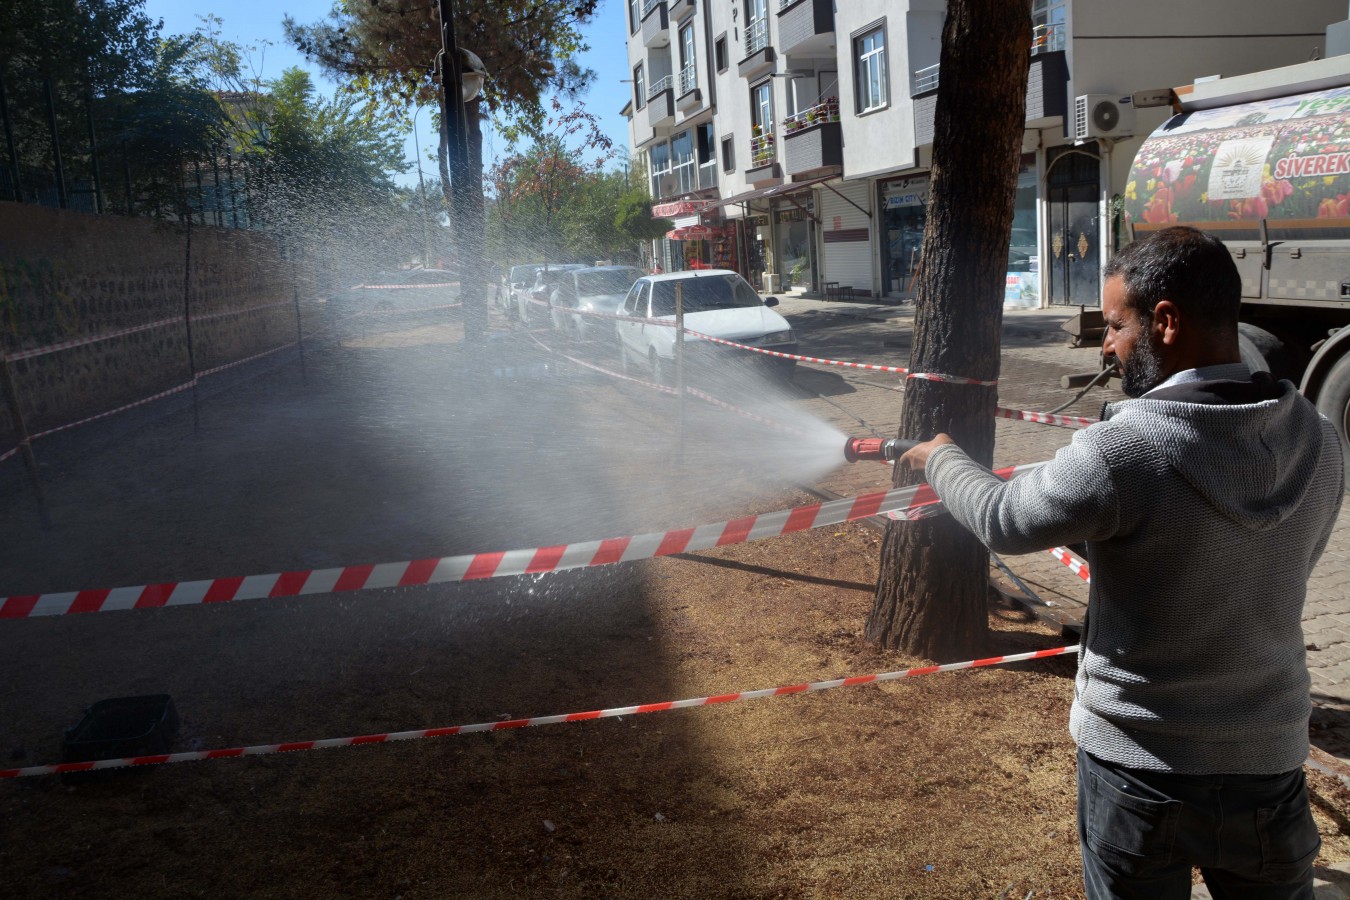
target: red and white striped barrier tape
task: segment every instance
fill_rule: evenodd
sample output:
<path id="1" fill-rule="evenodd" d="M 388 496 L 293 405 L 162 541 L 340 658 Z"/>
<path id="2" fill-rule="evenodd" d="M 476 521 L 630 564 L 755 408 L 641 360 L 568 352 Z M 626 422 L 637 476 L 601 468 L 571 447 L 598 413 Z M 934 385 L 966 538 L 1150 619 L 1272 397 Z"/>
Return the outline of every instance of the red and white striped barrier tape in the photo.
<path id="1" fill-rule="evenodd" d="M 5 355 L 10 362 L 45 355 L 145 331 L 183 323 L 181 316 L 152 322 L 78 339 L 71 340 L 36 348 L 9 353 Z"/>
<path id="2" fill-rule="evenodd" d="M 1062 563 L 1083 581 L 1090 583 L 1091 579 L 1088 563 L 1064 547 L 1056 547 L 1046 551 L 1054 558 Z"/>
<path id="3" fill-rule="evenodd" d="M 940 510 L 945 512 L 937 495 L 930 485 L 926 483 L 916 486 L 922 489 L 916 496 L 908 508 L 899 508 L 887 512 L 885 517 L 895 520 L 911 520 L 937 514 Z M 1038 462 L 993 470 L 993 474 L 1005 480 L 1021 477 L 1044 466 L 1047 462 Z"/>
<path id="4" fill-rule="evenodd" d="M 232 310 L 190 316 L 191 322 L 199 322 L 234 316 L 238 316 L 260 311 L 282 307 L 294 308 L 294 301 L 281 301 L 276 303 L 264 304 Z"/>
<path id="5" fill-rule="evenodd" d="M 22 445 L 18 445 L 0 454 L 0 462 L 3 462 L 4 460 L 16 455 L 22 450 Z"/>
<path id="6" fill-rule="evenodd" d="M 271 754 L 352 746 L 515 729 L 556 724 L 581 722 L 698 707 L 705 707 L 741 701 L 786 696 L 861 685 L 881 683 L 932 674 L 1015 663 L 1077 653 L 1080 646 L 1071 645 L 1051 649 L 823 681 L 694 698 L 583 712 L 456 726 L 374 734 L 361 736 L 144 756 L 83 762 L 63 763 L 0 770 L 0 779 L 82 772 L 107 769 Z"/>
<path id="7" fill-rule="evenodd" d="M 460 286 L 461 282 L 457 281 L 451 282 L 432 283 L 422 284 L 398 284 L 376 285 L 359 284 L 352 287 L 351 290 L 387 290 L 441 288 L 456 287 Z"/>
<path id="8" fill-rule="evenodd" d="M 686 385 L 686 392 L 700 400 L 779 431 L 800 436 L 807 436 L 807 432 L 776 421 L 772 419 L 731 404 L 701 390 Z M 534 333 L 529 332 L 528 336 L 542 348 L 580 366 L 623 380 L 632 382 L 665 393 L 678 396 L 678 392 L 675 388 L 651 382 L 611 370 L 587 361 L 569 355 L 540 341 Z"/>
<path id="9" fill-rule="evenodd" d="M 289 342 L 257 354 L 205 370 L 198 374 L 198 378 L 206 377 L 256 360 L 287 349 L 298 346 L 297 342 Z"/>
<path id="10" fill-rule="evenodd" d="M 997 407 L 995 413 L 996 417 L 1064 427 L 1081 428 L 1096 424 L 1099 420 L 1090 418 L 1021 410 L 1015 410 L 1002 407 Z"/>
<path id="11" fill-rule="evenodd" d="M 0 597 L 0 619 L 4 619 L 220 603 L 242 600 L 282 598 L 385 588 L 450 583 L 516 575 L 541 574 L 634 561 L 744 543 L 875 516 L 938 502 L 929 485 L 917 485 L 688 528 L 562 545 L 396 562 L 122 587 Z"/>
<path id="12" fill-rule="evenodd" d="M 684 333 L 705 341 L 775 357 L 819 364 L 902 374 L 909 378 L 950 383 L 983 386 L 995 386 L 997 382 L 936 373 L 914 373 L 903 367 L 849 362 L 774 351 L 708 335 L 685 327 Z M 627 321 L 667 327 L 676 327 L 676 321 L 669 319 L 652 319 L 592 312 L 568 307 L 561 310 L 564 314 L 577 315 L 616 321 Z M 530 303 L 551 308 L 551 304 L 531 298 Z"/>
<path id="13" fill-rule="evenodd" d="M 65 424 L 30 435 L 30 441 L 45 437 L 112 416 L 116 414 L 136 408 L 194 387 L 197 383 L 195 379 L 169 389 L 141 399 L 73 422 Z"/>
<path id="14" fill-rule="evenodd" d="M 153 402 L 195 387 L 200 379 L 255 360 L 297 345 L 294 341 L 252 356 L 203 371 L 198 374 L 197 378 L 166 390 L 115 408 L 69 423 L 30 435 L 30 441 L 45 437 L 112 416 Z"/>
<path id="15" fill-rule="evenodd" d="M 354 313 L 347 317 L 348 320 L 373 316 L 387 316 L 432 311 L 463 307 L 461 302 L 451 303 L 426 307 L 377 309 L 363 311 Z"/>
<path id="16" fill-rule="evenodd" d="M 909 379 L 919 379 L 949 383 L 982 386 L 995 386 L 998 381 L 987 381 L 964 377 L 935 373 L 915 373 L 904 367 L 857 363 L 812 357 L 769 350 L 715 337 L 689 329 L 685 329 L 686 333 L 710 342 L 780 358 L 803 361 L 812 363 L 902 374 Z"/>

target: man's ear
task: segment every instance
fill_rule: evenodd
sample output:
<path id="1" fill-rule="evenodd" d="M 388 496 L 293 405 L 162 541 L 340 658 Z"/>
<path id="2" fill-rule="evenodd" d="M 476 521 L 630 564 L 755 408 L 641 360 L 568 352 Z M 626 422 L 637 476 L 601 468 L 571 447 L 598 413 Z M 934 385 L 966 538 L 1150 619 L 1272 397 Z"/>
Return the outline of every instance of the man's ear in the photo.
<path id="1" fill-rule="evenodd" d="M 1181 325 L 1181 318 L 1179 309 L 1171 300 L 1162 299 L 1155 305 L 1150 325 L 1150 329 L 1157 341 L 1166 346 L 1173 346 L 1179 341 Z"/>

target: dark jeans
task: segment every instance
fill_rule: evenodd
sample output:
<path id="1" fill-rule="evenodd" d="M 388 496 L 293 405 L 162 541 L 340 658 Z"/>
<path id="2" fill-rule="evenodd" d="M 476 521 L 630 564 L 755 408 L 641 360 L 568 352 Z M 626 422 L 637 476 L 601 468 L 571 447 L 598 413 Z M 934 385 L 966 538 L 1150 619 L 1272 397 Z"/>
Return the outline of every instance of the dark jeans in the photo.
<path id="1" fill-rule="evenodd" d="M 1272 776 L 1236 775 L 1186 775 L 1122 768 L 1078 750 L 1078 825 L 1087 897 L 1127 900 L 1183 900 L 1190 896 L 1192 866 L 1199 867 L 1215 900 L 1274 900 L 1278 898 L 1313 898 L 1312 865 L 1320 847 L 1320 838 L 1312 818 L 1303 769 Z"/>

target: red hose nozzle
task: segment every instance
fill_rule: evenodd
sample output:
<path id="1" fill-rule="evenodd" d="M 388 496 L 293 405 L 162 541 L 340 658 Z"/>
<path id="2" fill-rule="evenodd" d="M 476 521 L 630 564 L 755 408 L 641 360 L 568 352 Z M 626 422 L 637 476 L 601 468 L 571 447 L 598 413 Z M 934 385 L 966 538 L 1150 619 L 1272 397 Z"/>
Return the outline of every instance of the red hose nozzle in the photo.
<path id="1" fill-rule="evenodd" d="M 895 460 L 920 442 L 895 438 L 890 439 L 870 438 L 851 438 L 846 441 L 844 449 L 845 459 L 849 462 L 856 462 L 860 460 Z"/>

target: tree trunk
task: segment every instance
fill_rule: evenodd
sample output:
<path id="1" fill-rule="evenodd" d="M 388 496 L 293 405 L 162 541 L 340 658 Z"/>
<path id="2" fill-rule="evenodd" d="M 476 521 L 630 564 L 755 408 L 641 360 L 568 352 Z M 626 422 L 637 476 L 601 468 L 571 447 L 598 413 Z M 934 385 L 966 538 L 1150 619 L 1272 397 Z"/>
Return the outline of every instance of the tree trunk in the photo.
<path id="1" fill-rule="evenodd" d="M 480 111 L 481 101 L 476 99 L 466 104 L 467 157 L 460 169 L 465 179 L 463 224 L 456 224 L 459 255 L 460 293 L 465 331 L 465 340 L 471 344 L 478 344 L 484 337 L 487 327 L 488 313 L 485 288 L 488 268 L 484 253 L 485 212 L 484 207 L 481 115 Z"/>
<path id="2" fill-rule="evenodd" d="M 1031 31 L 1029 0 L 950 0 L 944 25 L 928 213 L 918 277 L 911 371 L 993 380 L 998 377 L 1003 291 L 1024 123 Z M 981 654 L 987 641 L 988 552 L 977 539 L 946 515 L 924 521 L 887 523 L 875 600 L 864 630 L 867 641 L 925 658 L 951 661 Z M 992 463 L 996 388 L 908 379 L 899 436 L 926 439 L 945 431 L 977 461 Z M 918 481 L 905 467 L 897 467 L 894 482 L 898 487 Z"/>

